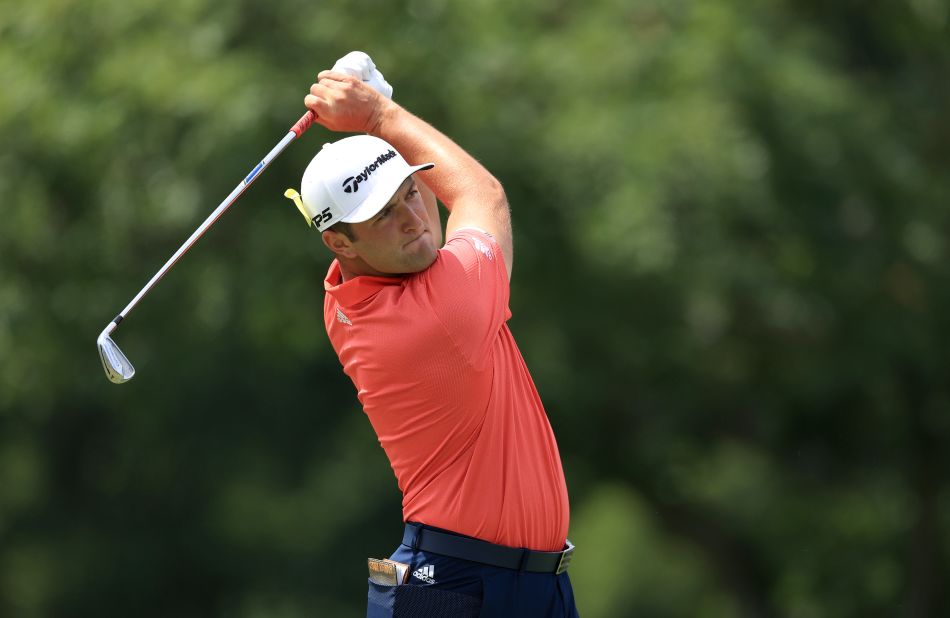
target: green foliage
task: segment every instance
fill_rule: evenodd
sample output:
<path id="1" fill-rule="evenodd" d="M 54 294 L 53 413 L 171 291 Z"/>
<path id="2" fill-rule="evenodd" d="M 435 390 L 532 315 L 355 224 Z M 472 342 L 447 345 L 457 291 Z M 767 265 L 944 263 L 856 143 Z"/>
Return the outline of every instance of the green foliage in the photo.
<path id="1" fill-rule="evenodd" d="M 328 258 L 282 194 L 329 135 L 316 128 L 286 152 L 128 319 L 116 336 L 140 374 L 121 388 L 104 380 L 92 344 L 99 331 L 302 112 L 302 99 L 317 73 L 352 48 L 370 52 L 395 87 L 396 99 L 458 140 L 503 181 L 512 205 L 518 258 L 513 281 L 511 322 L 558 435 L 572 499 L 572 536 L 579 548 L 571 572 L 584 616 L 937 616 L 950 612 L 942 580 L 950 555 L 950 462 L 942 445 L 950 436 L 948 215 L 950 150 L 948 9 L 937 0 L 888 3 L 756 1 L 567 3 L 475 1 L 214 3 L 38 0 L 0 7 L 0 556 L 0 616 L 357 616 L 365 606 L 363 557 L 390 553 L 401 532 L 398 492 L 384 456 L 322 331 L 322 277 Z"/>

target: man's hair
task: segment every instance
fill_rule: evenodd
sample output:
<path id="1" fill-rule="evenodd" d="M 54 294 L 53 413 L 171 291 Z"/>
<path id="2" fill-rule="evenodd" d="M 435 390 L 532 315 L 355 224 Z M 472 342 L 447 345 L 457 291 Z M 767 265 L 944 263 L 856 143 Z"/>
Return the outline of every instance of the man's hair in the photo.
<path id="1" fill-rule="evenodd" d="M 357 240 L 355 233 L 350 223 L 340 221 L 327 228 L 327 229 L 346 236 L 349 240 L 353 241 Z"/>

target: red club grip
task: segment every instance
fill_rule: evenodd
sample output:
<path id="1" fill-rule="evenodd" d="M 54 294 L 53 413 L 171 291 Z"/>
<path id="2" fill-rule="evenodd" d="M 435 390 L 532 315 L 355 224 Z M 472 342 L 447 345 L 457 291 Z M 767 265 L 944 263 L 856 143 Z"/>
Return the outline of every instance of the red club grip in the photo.
<path id="1" fill-rule="evenodd" d="M 291 129 L 296 135 L 299 138 L 302 134 L 308 130 L 313 123 L 316 117 L 315 113 L 311 110 L 308 110 L 293 126 Z"/>

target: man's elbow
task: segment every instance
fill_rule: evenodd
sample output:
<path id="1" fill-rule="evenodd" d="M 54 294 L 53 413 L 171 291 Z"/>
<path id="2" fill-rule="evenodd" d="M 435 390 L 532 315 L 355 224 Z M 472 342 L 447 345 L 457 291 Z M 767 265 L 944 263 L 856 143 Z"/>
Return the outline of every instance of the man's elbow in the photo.
<path id="1" fill-rule="evenodd" d="M 494 231 L 496 235 L 496 239 L 503 251 L 508 273 L 509 281 L 511 276 L 513 256 L 513 242 L 509 202 L 502 184 L 496 179 L 492 177 L 490 197 L 485 202 L 491 204 L 492 216 L 495 222 Z"/>
<path id="2" fill-rule="evenodd" d="M 501 183 L 496 178 L 492 177 L 489 183 L 487 183 L 484 203 L 489 205 L 495 213 L 497 217 L 506 218 L 510 217 L 510 208 L 505 191 Z"/>

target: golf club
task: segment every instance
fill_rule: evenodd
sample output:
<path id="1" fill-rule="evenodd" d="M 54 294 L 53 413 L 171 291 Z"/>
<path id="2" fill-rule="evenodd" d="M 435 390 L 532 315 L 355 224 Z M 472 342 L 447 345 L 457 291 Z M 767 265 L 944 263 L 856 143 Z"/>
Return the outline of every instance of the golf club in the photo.
<path id="1" fill-rule="evenodd" d="M 312 111 L 308 111 L 293 126 L 288 133 L 251 171 L 235 188 L 227 198 L 212 212 L 131 301 L 106 327 L 98 337 L 97 344 L 103 367 L 109 380 L 117 384 L 127 382 L 135 375 L 135 368 L 113 340 L 111 336 L 117 327 L 135 306 L 214 223 L 243 193 L 254 181 L 257 177 L 292 141 L 303 134 L 313 123 L 315 116 Z"/>

